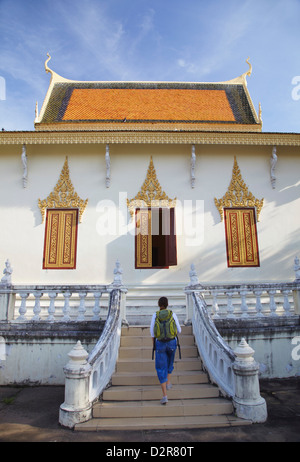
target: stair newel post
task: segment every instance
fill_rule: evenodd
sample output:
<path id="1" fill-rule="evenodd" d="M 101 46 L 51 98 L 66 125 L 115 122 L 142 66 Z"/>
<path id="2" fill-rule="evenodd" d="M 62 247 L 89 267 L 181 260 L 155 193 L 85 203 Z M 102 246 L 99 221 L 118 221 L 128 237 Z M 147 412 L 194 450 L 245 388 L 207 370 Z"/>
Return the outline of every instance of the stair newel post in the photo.
<path id="1" fill-rule="evenodd" d="M 267 417 L 266 401 L 261 397 L 260 392 L 258 375 L 259 365 L 255 361 L 253 357 L 254 351 L 243 338 L 240 343 L 234 351 L 236 358 L 233 364 L 233 368 L 235 379 L 235 394 L 233 399 L 233 403 L 237 416 L 244 419 L 249 420 L 255 423 L 261 423 L 266 421 Z"/>
<path id="2" fill-rule="evenodd" d="M 123 284 L 123 270 L 121 267 L 119 260 L 117 260 L 115 266 L 113 273 L 114 273 L 114 279 L 112 283 L 110 284 L 109 289 L 108 288 L 109 293 L 113 291 L 112 290 L 116 289 L 120 291 L 120 313 L 122 321 L 122 324 L 125 325 L 129 326 L 129 324 L 126 318 L 126 298 L 127 290 L 125 286 Z"/>
<path id="3" fill-rule="evenodd" d="M 66 427 L 73 428 L 75 424 L 89 420 L 92 416 L 92 404 L 89 400 L 89 384 L 92 367 L 87 361 L 88 353 L 82 346 L 81 342 L 79 340 L 77 343 L 68 355 L 70 359 L 66 366 L 64 367 L 65 381 L 65 402 L 60 406 L 59 417 L 60 424 Z"/>
<path id="4" fill-rule="evenodd" d="M 184 324 L 189 326 L 192 322 L 194 308 L 192 295 L 196 288 L 195 286 L 197 286 L 199 291 L 199 281 L 197 273 L 194 264 L 191 264 L 191 268 L 189 273 L 190 281 L 188 285 L 185 289 L 186 299 L 186 318 Z"/>

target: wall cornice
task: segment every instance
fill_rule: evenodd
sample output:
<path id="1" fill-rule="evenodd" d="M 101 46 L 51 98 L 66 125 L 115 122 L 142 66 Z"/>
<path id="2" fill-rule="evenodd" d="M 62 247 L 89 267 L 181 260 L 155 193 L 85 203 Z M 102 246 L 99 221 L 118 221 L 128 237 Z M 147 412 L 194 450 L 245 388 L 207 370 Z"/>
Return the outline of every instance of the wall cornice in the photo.
<path id="1" fill-rule="evenodd" d="M 254 133 L 244 132 L 240 133 L 232 132 L 176 132 L 172 131 L 156 132 L 140 131 L 136 132 L 122 131 L 51 131 L 21 131 L 5 132 L 0 132 L 0 145 L 16 145 L 66 144 L 144 144 L 172 144 L 227 145 L 296 146 L 300 146 L 300 134 L 296 133 L 276 133 L 272 132 L 266 133 Z"/>

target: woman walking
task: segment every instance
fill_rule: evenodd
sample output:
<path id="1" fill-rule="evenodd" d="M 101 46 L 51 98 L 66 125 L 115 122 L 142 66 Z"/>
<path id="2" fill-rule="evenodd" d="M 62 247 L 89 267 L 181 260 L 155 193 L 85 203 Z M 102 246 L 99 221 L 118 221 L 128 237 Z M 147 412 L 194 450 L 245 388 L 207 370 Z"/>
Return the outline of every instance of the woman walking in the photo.
<path id="1" fill-rule="evenodd" d="M 174 366 L 174 361 L 177 345 L 176 335 L 182 331 L 176 314 L 169 310 L 168 309 L 168 299 L 165 297 L 161 297 L 158 302 L 160 310 L 153 314 L 150 327 L 150 334 L 153 340 L 153 347 L 155 350 L 155 366 L 158 378 L 161 385 L 163 397 L 159 403 L 164 404 L 168 403 L 167 391 L 173 387 L 170 381 L 171 376 Z"/>

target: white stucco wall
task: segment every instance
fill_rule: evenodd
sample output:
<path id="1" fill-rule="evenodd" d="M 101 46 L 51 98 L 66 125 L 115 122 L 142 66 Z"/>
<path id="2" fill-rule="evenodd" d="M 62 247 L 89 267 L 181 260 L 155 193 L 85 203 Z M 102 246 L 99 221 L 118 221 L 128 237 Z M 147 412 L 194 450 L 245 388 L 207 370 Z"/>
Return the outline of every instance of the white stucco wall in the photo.
<path id="1" fill-rule="evenodd" d="M 61 145 L 27 145 L 28 167 L 28 185 L 23 189 L 22 178 L 21 146 L 9 145 L 0 147 L 0 209 L 1 217 L 0 238 L 0 269 L 4 268 L 5 260 L 9 259 L 13 268 L 12 281 L 17 284 L 111 283 L 116 258 L 120 260 L 124 273 L 124 284 L 186 284 L 189 279 L 190 264 L 194 262 L 201 282 L 277 281 L 294 279 L 293 265 L 294 257 L 300 253 L 299 237 L 300 215 L 299 179 L 300 163 L 299 147 L 281 147 L 277 149 L 278 161 L 275 172 L 277 178 L 276 188 L 272 189 L 270 178 L 270 168 L 271 146 L 224 146 L 202 145 L 196 146 L 196 179 L 195 188 L 191 189 L 190 176 L 191 145 L 152 145 L 110 144 L 111 168 L 111 186 L 106 189 L 105 145 L 66 144 Z M 177 228 L 177 266 L 166 269 L 144 269 L 138 270 L 134 268 L 134 233 L 100 235 L 99 228 L 103 222 L 103 201 L 109 201 L 111 207 L 120 207 L 130 224 L 130 219 L 125 200 L 133 198 L 140 189 L 146 177 L 151 155 L 158 179 L 163 189 L 170 198 L 177 198 L 178 204 L 176 212 Z M 77 265 L 76 270 L 42 270 L 45 225 L 42 220 L 37 200 L 46 198 L 58 181 L 66 156 L 69 160 L 70 177 L 76 192 L 80 197 L 89 201 L 78 228 Z M 264 198 L 264 205 L 257 225 L 260 262 L 260 268 L 227 268 L 224 224 L 214 203 L 214 197 L 219 199 L 225 194 L 231 180 L 234 156 L 236 156 L 243 178 L 249 189 L 258 199 Z M 193 207 L 199 206 L 200 220 L 197 226 L 199 240 L 198 245 L 188 245 L 186 234 L 190 228 L 184 227 L 187 217 L 183 221 L 179 208 L 180 204 L 184 207 L 184 201 L 192 201 Z M 118 193 L 124 193 L 120 205 Z M 195 215 L 191 225 L 196 226 Z"/>

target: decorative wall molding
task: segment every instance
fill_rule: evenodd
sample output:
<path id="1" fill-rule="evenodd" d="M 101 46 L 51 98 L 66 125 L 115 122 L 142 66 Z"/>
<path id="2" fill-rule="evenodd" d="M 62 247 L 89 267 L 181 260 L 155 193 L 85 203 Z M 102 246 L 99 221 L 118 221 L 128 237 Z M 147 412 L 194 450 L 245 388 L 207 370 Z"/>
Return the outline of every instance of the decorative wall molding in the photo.
<path id="1" fill-rule="evenodd" d="M 275 189 L 276 185 L 275 166 L 276 168 L 277 160 L 277 150 L 276 146 L 274 146 L 272 151 L 272 155 L 270 161 L 271 167 L 270 171 L 272 188 Z"/>
<path id="2" fill-rule="evenodd" d="M 109 148 L 109 144 L 107 144 L 106 147 L 106 152 L 105 156 L 106 164 L 106 187 L 109 188 L 110 184 L 110 157 Z"/>
<path id="3" fill-rule="evenodd" d="M 194 188 L 195 186 L 195 173 L 196 157 L 195 150 L 195 146 L 193 143 L 192 147 L 191 160 L 191 187 Z"/>
<path id="4" fill-rule="evenodd" d="M 229 186 L 227 191 L 224 196 L 220 199 L 214 198 L 215 204 L 220 213 L 221 221 L 223 221 L 223 217 L 224 213 L 223 208 L 226 207 L 256 207 L 257 216 L 257 220 L 259 220 L 259 215 L 263 206 L 264 199 L 258 199 L 251 193 L 243 180 L 236 158 L 234 156 L 234 164 L 232 174 L 232 178 Z"/>
<path id="5" fill-rule="evenodd" d="M 246 132 L 234 133 L 224 129 L 224 131 L 206 131 L 202 132 L 192 131 L 176 131 L 172 130 L 161 132 L 153 130 L 135 131 L 108 130 L 94 131 L 89 129 L 74 131 L 55 131 L 53 128 L 47 131 L 0 132 L 0 145 L 11 144 L 21 145 L 63 144 L 114 144 L 119 143 L 134 144 L 139 143 L 160 144 L 195 144 L 212 145 L 216 144 L 233 145 L 277 146 L 300 146 L 300 134 L 286 133 L 252 133 Z"/>
<path id="6" fill-rule="evenodd" d="M 40 209 L 43 223 L 45 215 L 45 210 L 48 208 L 79 208 L 79 222 L 81 222 L 82 215 L 88 203 L 88 199 L 85 200 L 81 199 L 75 191 L 69 176 L 68 158 L 66 156 L 66 159 L 58 181 L 53 191 L 49 195 L 46 199 L 42 200 L 38 199 L 38 205 Z"/>
<path id="7" fill-rule="evenodd" d="M 152 158 L 151 156 L 146 178 L 140 190 L 135 197 L 131 199 L 132 200 L 127 199 L 127 205 L 131 215 L 133 218 L 134 210 L 135 208 L 150 207 L 175 207 L 176 203 L 176 199 L 170 199 L 162 189 L 158 180 L 157 177 Z"/>
<path id="8" fill-rule="evenodd" d="M 22 147 L 22 152 L 21 156 L 23 167 L 23 178 L 22 176 L 23 184 L 23 188 L 27 188 L 28 176 L 27 159 L 26 146 L 24 143 Z"/>

